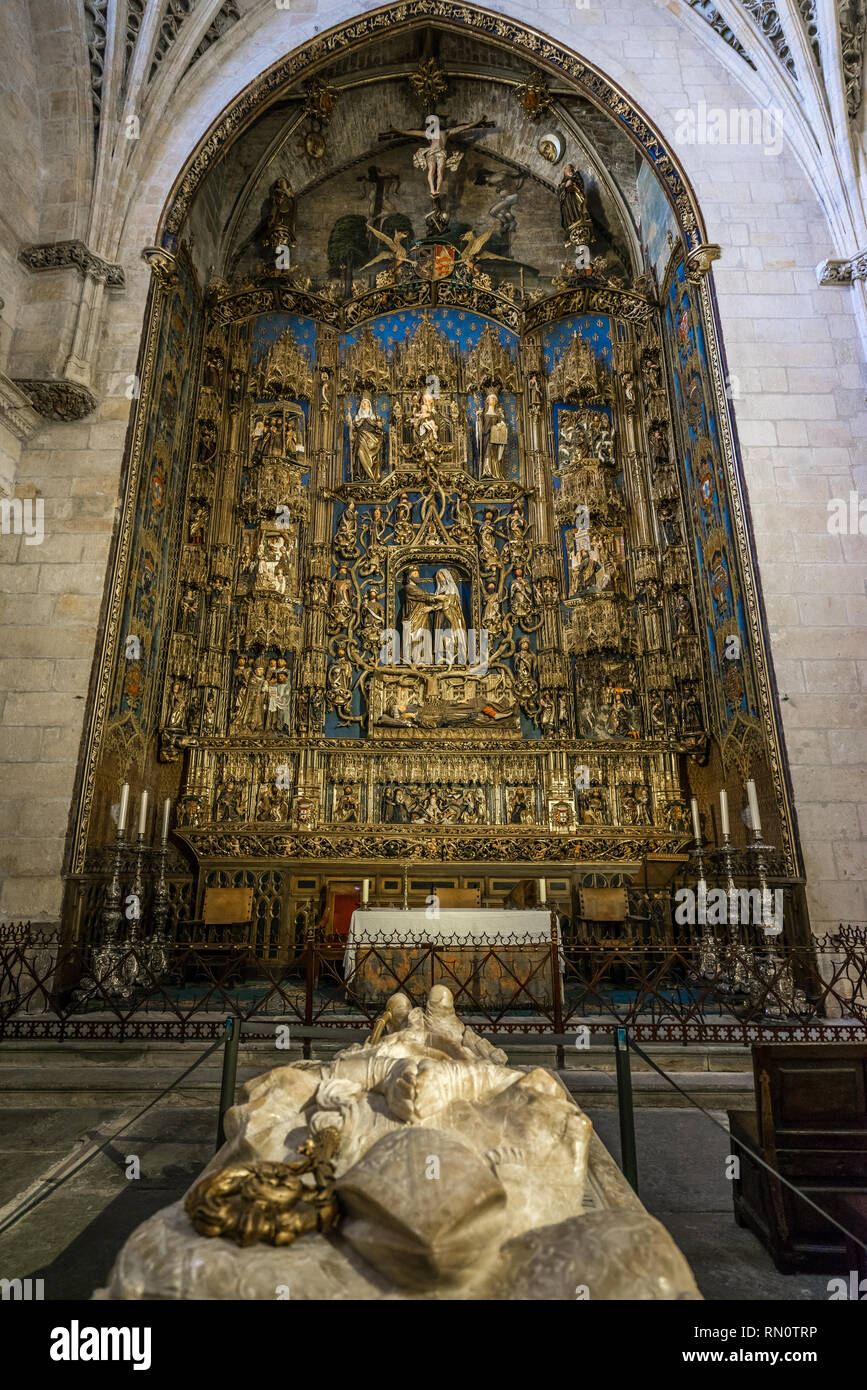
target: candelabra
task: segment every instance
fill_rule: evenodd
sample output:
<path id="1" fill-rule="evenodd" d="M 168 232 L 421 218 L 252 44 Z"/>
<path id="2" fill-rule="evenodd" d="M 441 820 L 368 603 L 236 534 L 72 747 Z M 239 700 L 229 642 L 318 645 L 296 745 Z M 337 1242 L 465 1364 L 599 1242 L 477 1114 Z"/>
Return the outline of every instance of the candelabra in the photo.
<path id="1" fill-rule="evenodd" d="M 692 855 L 697 871 L 697 890 L 696 894 L 698 915 L 704 917 L 702 934 L 699 939 L 697 973 L 700 977 L 717 979 L 720 975 L 722 963 L 720 946 L 707 922 L 707 885 L 705 869 L 704 842 L 698 817 L 697 804 L 693 802 L 693 819 L 694 837 Z"/>
<path id="2" fill-rule="evenodd" d="M 116 941 L 123 920 L 121 875 L 126 851 L 125 831 L 120 826 L 117 831 L 115 841 L 110 852 L 110 869 L 111 877 L 105 891 L 104 905 L 101 912 L 101 919 L 103 943 L 110 943 Z"/>
<path id="3" fill-rule="evenodd" d="M 761 924 L 766 940 L 761 982 L 764 993 L 763 1012 L 770 1016 L 788 1017 L 806 1007 L 806 996 L 796 987 L 790 963 L 777 950 L 777 939 L 783 932 L 782 923 L 768 924 L 770 890 L 768 886 L 768 854 L 774 848 L 763 840 L 760 825 L 754 817 L 753 840 L 748 852 L 755 862 L 761 898 Z"/>
<path id="4" fill-rule="evenodd" d="M 146 982 L 149 977 L 149 953 L 142 939 L 142 904 L 145 896 L 144 875 L 144 864 L 146 851 L 144 830 L 140 824 L 134 851 L 134 874 L 130 887 L 128 917 L 130 924 L 127 935 L 126 956 L 123 967 L 123 975 L 127 988 L 127 993 L 131 993 L 137 984 Z"/>
<path id="5" fill-rule="evenodd" d="M 722 861 L 725 880 L 727 911 L 727 928 L 728 944 L 725 963 L 724 978 L 727 985 L 734 992 L 749 993 L 752 981 L 748 965 L 748 955 L 742 943 L 739 927 L 739 897 L 734 876 L 735 851 L 728 831 L 724 829 L 721 844 L 714 857 Z"/>
<path id="6" fill-rule="evenodd" d="M 169 898 L 166 871 L 168 848 L 167 842 L 163 840 L 156 851 L 157 864 L 153 887 L 152 906 L 152 933 L 148 944 L 148 964 L 151 972 L 156 978 L 164 974 L 168 966 L 170 945 L 166 929 L 169 906 Z"/>
<path id="7" fill-rule="evenodd" d="M 123 921 L 121 880 L 127 849 L 124 826 L 121 822 L 118 827 L 114 844 L 110 851 L 110 878 L 105 891 L 104 905 L 101 912 L 102 941 L 91 953 L 91 974 L 96 985 L 111 995 L 122 995 L 127 993 L 122 969 L 127 950 L 119 939 L 121 925 Z"/>

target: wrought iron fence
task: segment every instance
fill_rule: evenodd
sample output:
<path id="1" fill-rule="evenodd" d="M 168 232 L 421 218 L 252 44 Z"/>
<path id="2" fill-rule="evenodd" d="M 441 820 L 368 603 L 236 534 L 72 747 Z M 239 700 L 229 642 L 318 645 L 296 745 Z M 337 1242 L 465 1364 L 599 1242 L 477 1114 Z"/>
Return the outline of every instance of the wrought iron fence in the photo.
<path id="1" fill-rule="evenodd" d="M 0 1039 L 201 1039 L 217 1036 L 227 1015 L 272 1033 L 276 1021 L 336 1030 L 371 1026 L 390 994 L 400 990 L 422 1005 L 432 984 L 449 986 L 458 1012 L 484 1032 L 537 1035 L 560 1040 L 582 1028 L 599 1035 L 627 1025 L 638 1039 L 677 1043 L 710 1042 L 744 1045 L 759 1041 L 867 1041 L 867 945 L 848 929 L 814 941 L 809 947 L 766 948 L 713 942 L 711 938 L 648 949 L 601 940 L 566 946 L 532 940 L 475 938 L 417 943 L 395 935 L 360 944 L 347 953 L 333 945 L 310 942 L 285 965 L 261 960 L 249 947 L 203 948 L 144 938 L 119 942 L 109 959 L 90 947 L 63 946 L 57 934 L 23 923 L 0 928 Z"/>

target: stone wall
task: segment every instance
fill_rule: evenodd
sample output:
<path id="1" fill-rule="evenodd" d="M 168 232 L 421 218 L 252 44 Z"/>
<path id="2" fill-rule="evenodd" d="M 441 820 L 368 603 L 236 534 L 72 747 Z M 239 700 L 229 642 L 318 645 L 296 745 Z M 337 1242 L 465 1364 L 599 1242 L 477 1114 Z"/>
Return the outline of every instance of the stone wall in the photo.
<path id="1" fill-rule="evenodd" d="M 761 147 L 697 144 L 676 146 L 706 220 L 708 239 L 724 248 L 714 274 L 794 784 L 814 929 L 866 917 L 867 800 L 863 730 L 867 705 L 867 539 L 828 534 L 827 503 L 865 482 L 865 371 L 851 289 L 817 287 L 814 266 L 833 252 L 828 223 L 794 149 L 787 142 L 779 155 L 766 155 Z M 313 4 L 302 10 L 257 9 L 200 59 L 141 140 L 109 218 L 116 245 L 94 248 L 124 264 L 126 295 L 109 300 L 94 389 L 101 403 L 93 416 L 76 424 L 47 424 L 30 440 L 18 477 L 45 498 L 47 535 L 43 546 L 25 547 L 23 538 L 0 537 L 4 597 L 0 654 L 0 756 L 3 779 L 0 916 L 51 918 L 59 910 L 61 861 L 130 405 L 123 392 L 137 361 L 148 282 L 139 250 L 153 241 L 161 208 L 185 159 L 233 94 L 295 45 L 358 13 L 358 6 Z M 614 0 L 585 9 L 552 0 L 502 0 L 499 8 L 588 57 L 623 87 L 672 143 L 680 109 L 775 103 L 744 63 L 750 96 L 718 60 L 719 37 L 692 11 Z M 32 234 L 24 216 L 3 230 L 0 291 L 9 304 L 14 239 Z M 12 0 L 4 12 L 23 28 L 23 0 Z M 37 78 L 44 91 L 52 67 L 39 62 Z M 37 193 L 25 179 L 20 196 L 25 203 Z M 60 235 L 60 211 L 54 208 L 51 236 Z M 37 129 L 25 136 L 37 148 Z"/>

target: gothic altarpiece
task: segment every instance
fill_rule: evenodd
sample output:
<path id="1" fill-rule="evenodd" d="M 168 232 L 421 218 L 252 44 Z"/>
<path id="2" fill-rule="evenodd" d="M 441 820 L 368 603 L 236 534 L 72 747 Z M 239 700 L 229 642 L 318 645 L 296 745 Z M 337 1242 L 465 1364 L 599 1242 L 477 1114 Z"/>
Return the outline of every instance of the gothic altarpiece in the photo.
<path id="1" fill-rule="evenodd" d="M 296 907 L 327 868 L 349 875 L 399 875 L 407 862 L 434 878 L 469 868 L 521 876 L 633 875 L 649 854 L 675 854 L 690 842 L 689 795 L 698 794 L 705 817 L 725 776 L 757 774 L 785 873 L 795 868 L 764 745 L 766 722 L 738 511 L 727 476 L 708 325 L 707 281 L 675 259 L 666 287 L 594 260 L 573 272 L 569 257 L 595 234 L 574 167 L 552 173 L 551 215 L 568 260 L 528 293 L 522 273 L 498 279 L 473 232 L 450 238 L 435 158 L 424 234 L 412 254 L 393 231 L 368 243 L 385 267 L 345 286 L 267 267 L 200 289 L 185 246 L 155 252 L 151 325 L 144 349 L 143 388 L 111 593 L 101 683 L 73 865 L 83 886 L 111 829 L 107 811 L 130 767 L 174 803 L 174 914 L 191 913 L 205 883 L 254 885 L 259 955 L 274 958 L 290 940 Z M 295 195 L 274 186 L 259 246 L 294 245 Z M 73 908 L 81 930 L 95 906 L 81 887 Z M 723 661 L 726 640 L 735 637 L 738 657 Z"/>

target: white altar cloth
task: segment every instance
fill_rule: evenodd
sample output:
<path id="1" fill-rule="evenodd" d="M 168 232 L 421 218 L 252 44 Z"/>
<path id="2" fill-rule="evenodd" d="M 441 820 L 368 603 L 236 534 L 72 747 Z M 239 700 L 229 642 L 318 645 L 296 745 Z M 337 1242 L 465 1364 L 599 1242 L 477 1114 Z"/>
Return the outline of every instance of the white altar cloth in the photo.
<path id="1" fill-rule="evenodd" d="M 441 909 L 436 917 L 428 917 L 424 909 L 357 909 L 352 913 L 343 964 L 348 974 L 355 971 L 357 945 L 367 942 L 419 944 L 435 943 L 439 940 L 456 943 L 473 938 L 491 944 L 514 945 L 551 942 L 551 913 L 549 909 L 524 909 L 508 910 L 475 908 Z"/>

